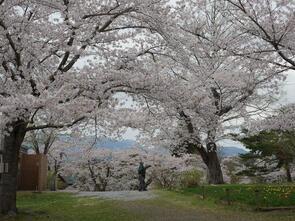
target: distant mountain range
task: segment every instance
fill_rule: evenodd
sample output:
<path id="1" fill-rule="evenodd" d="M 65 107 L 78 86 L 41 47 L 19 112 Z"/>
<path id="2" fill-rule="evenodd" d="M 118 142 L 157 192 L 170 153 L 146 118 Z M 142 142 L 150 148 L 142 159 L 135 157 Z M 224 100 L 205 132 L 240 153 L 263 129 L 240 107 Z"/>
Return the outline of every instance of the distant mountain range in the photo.
<path id="1" fill-rule="evenodd" d="M 136 144 L 137 143 L 133 140 L 126 139 L 124 140 L 117 140 L 109 138 L 101 138 L 97 140 L 96 139 L 95 147 L 98 148 L 104 148 L 116 150 L 119 149 L 126 149 L 134 147 Z M 90 137 L 84 137 L 79 140 L 79 141 L 75 138 L 68 135 L 61 135 L 60 134 L 59 139 L 65 142 L 69 142 L 78 141 L 77 143 L 81 142 L 80 143 L 80 145 L 83 145 L 83 141 L 93 144 L 95 138 L 88 136 Z"/>
<path id="2" fill-rule="evenodd" d="M 222 157 L 229 157 L 238 156 L 238 155 L 247 153 L 247 151 L 243 149 L 236 147 L 222 147 L 221 149 L 220 147 L 220 152 Z"/>
<path id="3" fill-rule="evenodd" d="M 98 141 L 95 146 L 98 147 L 108 148 L 113 150 L 126 149 L 137 146 L 136 145 L 136 142 L 133 140 L 116 140 L 108 139 L 105 139 Z M 247 153 L 247 151 L 243 149 L 236 147 L 223 147 L 219 149 L 222 156 L 223 157 L 227 157 L 238 156 L 238 155 Z"/>
<path id="4" fill-rule="evenodd" d="M 136 141 L 127 139 L 125 140 L 118 140 L 107 138 L 102 138 L 96 142 L 95 147 L 100 148 L 105 148 L 115 150 L 128 149 L 134 147 L 136 147 Z M 247 153 L 247 151 L 241 148 L 231 146 L 229 147 L 221 147 L 220 149 L 220 153 L 222 157 L 227 157 L 238 156 L 238 155 Z M 60 138 L 64 140 L 71 139 L 69 136 L 64 135 L 60 137 Z M 84 139 L 93 139 L 89 137 Z M 158 148 L 161 149 L 164 151 L 163 148 Z"/>

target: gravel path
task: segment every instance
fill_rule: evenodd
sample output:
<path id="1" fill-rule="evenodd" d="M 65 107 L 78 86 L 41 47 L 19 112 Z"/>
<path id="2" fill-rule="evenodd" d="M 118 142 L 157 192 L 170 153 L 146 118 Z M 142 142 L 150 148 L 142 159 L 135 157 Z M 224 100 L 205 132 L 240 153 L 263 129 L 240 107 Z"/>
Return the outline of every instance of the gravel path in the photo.
<path id="1" fill-rule="evenodd" d="M 113 191 L 109 192 L 81 192 L 77 193 L 76 197 L 82 197 L 101 198 L 117 200 L 128 201 L 141 200 L 152 199 L 158 196 L 154 193 L 150 191 L 138 192 L 140 191 Z"/>

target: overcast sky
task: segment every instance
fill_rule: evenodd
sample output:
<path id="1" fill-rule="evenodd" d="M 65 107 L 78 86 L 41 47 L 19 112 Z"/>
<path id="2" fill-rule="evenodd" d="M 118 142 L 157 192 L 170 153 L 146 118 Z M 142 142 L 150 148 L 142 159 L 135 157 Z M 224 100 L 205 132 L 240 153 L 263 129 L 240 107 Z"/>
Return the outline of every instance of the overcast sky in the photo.
<path id="1" fill-rule="evenodd" d="M 281 102 L 285 104 L 288 103 L 295 103 L 295 71 L 289 71 L 288 76 L 285 82 L 284 82 L 282 87 L 283 95 L 281 99 Z"/>

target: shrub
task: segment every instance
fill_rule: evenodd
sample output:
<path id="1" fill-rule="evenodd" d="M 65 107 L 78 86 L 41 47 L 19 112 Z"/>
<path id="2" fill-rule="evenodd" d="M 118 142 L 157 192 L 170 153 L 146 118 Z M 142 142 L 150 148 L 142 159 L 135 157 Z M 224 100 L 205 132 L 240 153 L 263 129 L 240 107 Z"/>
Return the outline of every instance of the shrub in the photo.
<path id="1" fill-rule="evenodd" d="M 200 185 L 201 179 L 203 175 L 201 171 L 195 170 L 191 170 L 183 172 L 182 172 L 180 176 L 180 186 L 181 188 L 185 188 L 196 187 Z"/>
<path id="2" fill-rule="evenodd" d="M 173 189 L 182 188 L 195 187 L 199 185 L 202 177 L 203 175 L 200 171 L 196 170 L 183 171 L 183 172 L 171 170 L 172 169 L 168 169 L 160 168 L 162 169 L 158 169 L 153 172 L 153 183 L 156 188 L 165 189 L 169 189 L 169 190 Z"/>
<path id="3" fill-rule="evenodd" d="M 178 172 L 165 168 L 157 168 L 157 169 L 153 171 L 152 175 L 153 181 L 153 183 L 156 188 L 165 189 L 172 189 L 176 188 L 179 184 L 179 179 L 180 175 Z"/>
<path id="4" fill-rule="evenodd" d="M 47 176 L 47 189 L 51 191 L 56 191 L 57 189 L 57 181 L 56 174 L 52 171 L 48 171 Z"/>
<path id="5" fill-rule="evenodd" d="M 63 190 L 67 188 L 69 186 L 59 178 L 57 178 L 57 185 L 56 183 L 57 187 L 57 190 Z"/>

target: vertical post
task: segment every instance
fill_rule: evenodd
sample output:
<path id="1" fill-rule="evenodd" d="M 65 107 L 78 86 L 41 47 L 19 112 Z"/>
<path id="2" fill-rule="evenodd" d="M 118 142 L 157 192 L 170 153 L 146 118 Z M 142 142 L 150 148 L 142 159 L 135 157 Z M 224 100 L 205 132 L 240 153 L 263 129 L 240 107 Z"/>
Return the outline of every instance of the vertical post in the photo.
<path id="1" fill-rule="evenodd" d="M 40 168 L 39 163 L 40 157 L 39 159 L 40 155 L 36 155 L 34 159 L 38 161 L 36 162 L 37 172 L 37 181 L 36 188 L 36 192 L 39 192 L 40 190 L 40 185 L 39 187 L 40 181 Z"/>
<path id="2" fill-rule="evenodd" d="M 202 189 L 202 198 L 204 201 L 205 197 L 205 186 L 203 184 Z"/>
<path id="3" fill-rule="evenodd" d="M 0 129 L 0 186 L 2 183 L 2 175 L 5 171 L 5 166 L 3 154 L 4 150 L 4 143 L 3 141 L 4 137 L 2 131 L 2 129 Z M 1 117 L 1 113 L 0 115 Z"/>
<path id="4" fill-rule="evenodd" d="M 255 207 L 256 205 L 256 210 L 258 210 L 259 209 L 261 205 L 259 204 L 261 204 L 260 199 L 260 190 L 259 189 L 255 189 L 254 193 L 255 191 L 255 205 L 256 203 Z"/>
<path id="5" fill-rule="evenodd" d="M 1 154 L 3 150 L 4 152 L 4 140 L 3 142 L 4 137 L 2 129 L 0 129 L 0 154 Z"/>
<path id="6" fill-rule="evenodd" d="M 0 184 L 1 186 L 2 173 L 6 172 L 5 171 L 4 166 L 4 164 L 3 156 L 0 151 Z"/>
<path id="7" fill-rule="evenodd" d="M 230 189 L 226 188 L 225 190 L 226 194 L 226 198 L 228 206 L 229 205 L 231 205 L 230 194 Z"/>

